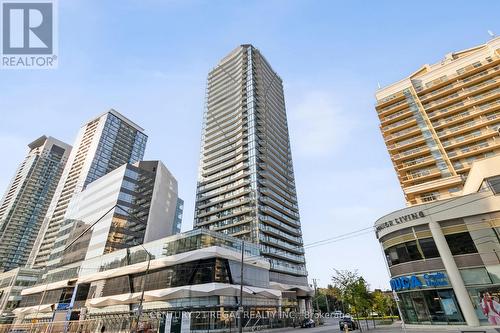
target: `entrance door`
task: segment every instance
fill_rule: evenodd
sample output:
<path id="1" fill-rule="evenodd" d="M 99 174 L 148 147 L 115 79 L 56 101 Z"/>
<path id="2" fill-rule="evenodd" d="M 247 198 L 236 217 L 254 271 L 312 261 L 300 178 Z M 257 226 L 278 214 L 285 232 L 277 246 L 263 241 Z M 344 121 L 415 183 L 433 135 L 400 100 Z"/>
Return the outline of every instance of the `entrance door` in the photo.
<path id="1" fill-rule="evenodd" d="M 420 295 L 422 294 L 418 292 L 416 293 L 412 293 L 412 299 L 417 318 L 418 321 L 422 323 L 430 323 L 430 318 L 425 301 L 423 295 Z"/>
<path id="2" fill-rule="evenodd" d="M 172 315 L 171 328 L 171 333 L 180 333 L 181 331 L 181 326 L 182 312 L 177 312 L 179 313 L 174 313 L 173 317 Z"/>

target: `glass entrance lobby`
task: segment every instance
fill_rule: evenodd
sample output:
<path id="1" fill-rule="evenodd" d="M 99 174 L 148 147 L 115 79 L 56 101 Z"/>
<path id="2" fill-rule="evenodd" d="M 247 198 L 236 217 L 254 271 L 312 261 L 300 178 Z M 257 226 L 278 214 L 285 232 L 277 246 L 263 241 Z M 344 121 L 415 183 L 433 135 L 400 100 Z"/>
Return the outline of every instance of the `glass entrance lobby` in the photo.
<path id="1" fill-rule="evenodd" d="M 400 300 L 400 306 L 402 314 L 406 323 L 411 324 L 423 324 L 446 325 L 451 324 L 455 325 L 460 324 L 466 324 L 452 289 L 439 289 L 437 290 L 424 290 L 404 292 L 398 292 L 398 296 Z"/>

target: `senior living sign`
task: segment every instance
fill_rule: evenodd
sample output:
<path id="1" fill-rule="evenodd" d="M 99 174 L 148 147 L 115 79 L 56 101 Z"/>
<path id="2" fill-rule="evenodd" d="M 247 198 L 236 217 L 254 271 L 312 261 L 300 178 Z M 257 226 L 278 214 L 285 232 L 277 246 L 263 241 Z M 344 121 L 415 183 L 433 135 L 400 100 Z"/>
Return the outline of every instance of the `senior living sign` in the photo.
<path id="1" fill-rule="evenodd" d="M 425 217 L 425 215 L 423 211 L 418 211 L 416 212 L 397 217 L 391 220 L 389 220 L 380 224 L 376 226 L 376 231 L 377 233 L 384 229 L 385 229 L 392 226 L 405 223 Z"/>

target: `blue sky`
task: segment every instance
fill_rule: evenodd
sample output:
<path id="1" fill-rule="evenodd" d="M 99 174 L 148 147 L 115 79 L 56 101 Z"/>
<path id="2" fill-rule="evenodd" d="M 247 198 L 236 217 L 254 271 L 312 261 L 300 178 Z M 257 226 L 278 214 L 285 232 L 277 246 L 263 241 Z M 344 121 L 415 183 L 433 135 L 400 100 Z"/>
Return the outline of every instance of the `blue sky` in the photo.
<path id="1" fill-rule="evenodd" d="M 149 137 L 145 159 L 161 159 L 178 179 L 185 206 L 183 230 L 189 230 L 192 226 L 206 76 L 209 70 L 224 56 L 239 44 L 251 43 L 260 49 L 284 81 L 294 164 L 305 244 L 371 226 L 378 217 L 404 206 L 403 196 L 379 131 L 374 105 L 374 94 L 378 83 L 385 85 L 398 80 L 427 63 L 438 62 L 447 53 L 487 42 L 489 29 L 500 34 L 500 1 L 261 1 L 59 0 L 59 69 L 49 71 L 0 71 L 0 156 L 4 156 L 0 168 L 0 189 L 4 189 L 26 152 L 26 144 L 42 134 L 52 135 L 71 144 L 80 126 L 86 121 L 112 107 L 144 127 Z M 329 284 L 333 269 L 358 269 L 367 279 L 373 288 L 388 287 L 388 276 L 380 248 L 373 234 L 366 235 L 306 250 L 309 278 L 317 278 L 320 286 Z"/>

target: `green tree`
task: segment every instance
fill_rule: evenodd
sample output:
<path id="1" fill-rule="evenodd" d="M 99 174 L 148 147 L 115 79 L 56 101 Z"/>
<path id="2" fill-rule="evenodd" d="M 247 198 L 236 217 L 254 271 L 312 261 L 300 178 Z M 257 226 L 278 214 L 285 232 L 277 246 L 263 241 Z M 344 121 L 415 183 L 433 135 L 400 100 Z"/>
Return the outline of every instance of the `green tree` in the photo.
<path id="1" fill-rule="evenodd" d="M 318 306 L 320 311 L 324 313 L 329 311 L 332 312 L 336 310 L 342 309 L 342 305 L 339 296 L 339 291 L 331 285 L 328 285 L 327 288 L 318 288 L 313 302 L 314 307 Z"/>
<path id="2" fill-rule="evenodd" d="M 372 294 L 373 304 L 373 310 L 381 316 L 385 316 L 397 313 L 397 306 L 394 300 L 391 296 L 386 294 L 379 290 L 375 290 Z"/>
<path id="3" fill-rule="evenodd" d="M 338 288 L 341 299 L 341 301 L 344 306 L 344 313 L 348 312 L 352 314 L 357 318 L 361 315 L 367 316 L 371 312 L 372 306 L 372 297 L 369 291 L 369 287 L 365 279 L 359 275 L 358 271 L 340 270 L 334 269 L 335 273 L 332 277 L 333 288 Z"/>

